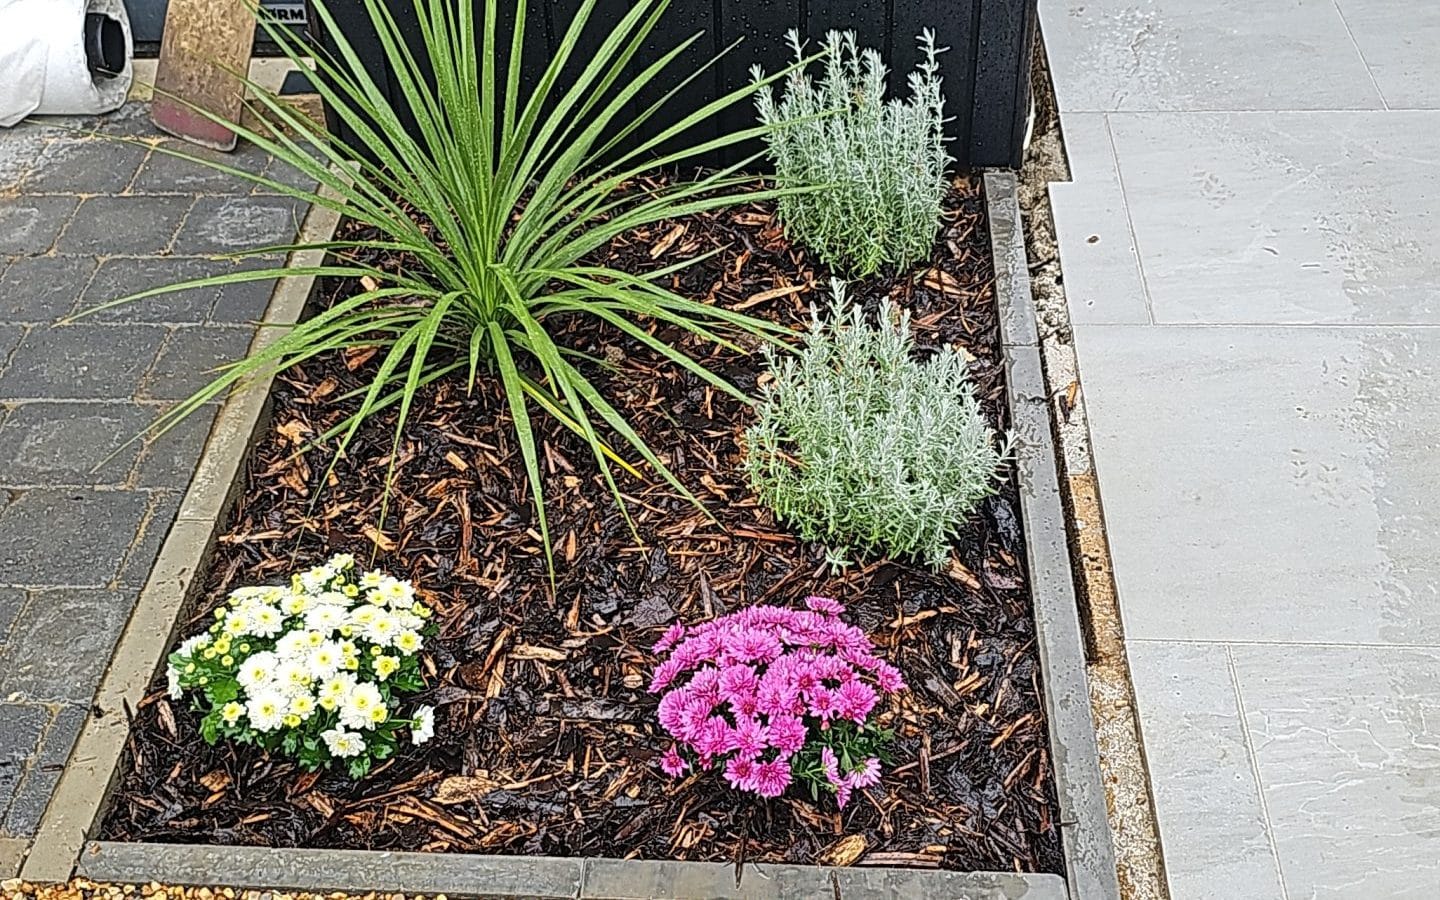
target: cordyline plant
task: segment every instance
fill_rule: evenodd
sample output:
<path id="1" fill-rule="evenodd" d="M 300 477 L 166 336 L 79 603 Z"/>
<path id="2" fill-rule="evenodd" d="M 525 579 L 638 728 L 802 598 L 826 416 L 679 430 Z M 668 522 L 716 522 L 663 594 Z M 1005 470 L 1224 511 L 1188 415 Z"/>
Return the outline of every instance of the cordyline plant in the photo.
<path id="1" fill-rule="evenodd" d="M 548 558 L 551 550 L 531 410 L 544 410 L 588 442 L 613 493 L 620 500 L 611 465 L 640 476 L 599 433 L 606 427 L 678 491 L 696 501 L 576 365 L 578 356 L 551 336 L 552 318 L 577 313 L 611 325 L 712 385 L 743 398 L 737 388 L 654 335 L 646 323 L 666 323 L 720 344 L 722 328 L 769 337 L 775 325 L 687 299 L 663 286 L 678 265 L 639 275 L 587 263 L 586 256 L 624 231 L 784 192 L 737 193 L 746 161 L 695 180 L 631 193 L 617 190 L 641 173 L 764 135 L 763 125 L 671 150 L 691 127 L 750 94 L 749 86 L 682 115 L 671 114 L 667 101 L 700 71 L 674 76 L 671 65 L 699 34 L 642 68 L 637 60 L 670 0 L 635 0 L 593 50 L 579 50 L 597 2 L 583 1 L 533 89 L 522 92 L 521 65 L 529 2 L 486 0 L 481 18 L 469 0 L 418 0 L 414 6 L 424 53 L 416 55 L 383 0 L 363 0 L 400 95 L 392 105 L 321 1 L 313 10 L 338 47 L 334 56 L 315 53 L 316 87 L 334 116 L 354 133 L 355 148 L 333 143 L 323 129 L 256 84 L 245 80 L 262 127 L 255 129 L 197 110 L 319 183 L 314 191 L 162 149 L 352 218 L 369 237 L 256 249 L 250 256 L 323 248 L 332 260 L 318 267 L 256 270 L 190 281 L 117 299 L 101 309 L 167 292 L 289 275 L 327 275 L 358 279 L 365 287 L 231 366 L 155 424 L 161 432 L 223 393 L 316 356 L 355 347 L 380 347 L 379 364 L 354 413 L 318 440 L 338 439 L 337 460 L 367 417 L 394 407 L 397 446 L 418 389 L 444 377 L 460 376 L 472 389 L 482 370 L 499 376 L 523 457 Z M 313 50 L 263 16 L 260 23 L 298 66 Z M 421 267 L 390 271 L 361 260 L 371 250 L 414 257 Z M 632 115 L 632 103 L 643 88 L 663 82 L 669 89 L 660 100 Z M 626 149 L 623 143 L 665 108 L 668 124 Z M 512 23 L 507 58 L 495 29 L 502 17 Z M 414 135 L 402 122 L 413 113 Z"/>

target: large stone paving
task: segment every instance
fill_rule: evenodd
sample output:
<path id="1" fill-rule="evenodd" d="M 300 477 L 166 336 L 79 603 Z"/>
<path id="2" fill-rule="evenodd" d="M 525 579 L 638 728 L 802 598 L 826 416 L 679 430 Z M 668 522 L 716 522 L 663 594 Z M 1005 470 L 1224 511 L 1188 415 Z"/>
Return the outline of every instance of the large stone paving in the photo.
<path id="1" fill-rule="evenodd" d="M 306 210 L 289 198 L 252 190 L 252 185 L 155 151 L 74 131 L 74 126 L 153 141 L 144 106 L 133 104 L 107 118 L 0 129 L 0 840 L 32 835 L 78 733 L 101 674 L 170 525 L 207 436 L 214 409 L 207 409 L 160 438 L 132 440 L 176 401 L 203 384 L 206 371 L 243 353 L 269 298 L 270 281 L 191 291 L 101 313 L 71 326 L 54 325 L 64 316 L 149 287 L 256 265 L 225 260 L 216 254 L 288 241 Z M 230 165 L 262 172 L 273 162 L 252 147 L 226 156 Z"/>
<path id="2" fill-rule="evenodd" d="M 1060 253 L 1140 721 L 1173 900 L 1429 900 L 1440 894 L 1440 563 L 1440 142 L 1440 6 L 1393 0 L 1290 0 L 1284 3 L 1187 0 L 1040 0 L 1041 15 L 1073 182 L 1051 186 Z"/>

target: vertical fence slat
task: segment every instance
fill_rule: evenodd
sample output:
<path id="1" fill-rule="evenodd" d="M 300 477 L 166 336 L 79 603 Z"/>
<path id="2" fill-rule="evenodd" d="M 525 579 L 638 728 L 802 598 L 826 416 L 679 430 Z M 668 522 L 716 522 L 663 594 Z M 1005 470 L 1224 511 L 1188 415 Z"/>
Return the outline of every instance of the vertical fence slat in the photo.
<path id="1" fill-rule="evenodd" d="M 976 41 L 972 5 L 983 0 L 972 0 L 968 3 L 951 0 L 895 0 L 891 85 L 894 92 L 908 91 L 906 80 L 922 59 L 919 43 L 921 32 L 927 28 L 934 32 L 937 47 L 946 48 L 939 56 L 947 121 L 946 132 L 951 138 L 948 147 L 950 154 L 963 163 L 968 157 L 967 137 L 970 133 L 975 85 L 975 69 L 972 54 Z"/>
<path id="2" fill-rule="evenodd" d="M 721 90 L 730 91 L 750 83 L 752 66 L 759 65 L 768 75 L 783 68 L 790 62 L 790 52 L 785 40 L 786 32 L 801 26 L 795 0 L 721 0 L 721 15 L 717 27 L 719 47 L 728 49 L 721 61 Z M 752 127 L 756 121 L 754 102 L 739 102 L 724 110 L 717 118 L 717 127 L 726 133 Z M 723 162 L 732 162 L 758 151 L 758 144 L 736 147 Z M 672 5 L 672 16 L 677 7 Z M 680 9 L 688 4 L 679 3 Z"/>
<path id="3" fill-rule="evenodd" d="M 809 0 L 806 31 L 812 41 L 821 41 L 829 30 L 855 31 L 860 46 L 874 48 L 885 54 L 889 43 L 887 34 L 886 7 L 884 0 Z"/>
<path id="4" fill-rule="evenodd" d="M 972 66 L 975 76 L 969 160 L 973 166 L 1016 166 L 1020 165 L 1025 121 L 1028 116 L 1030 53 L 1034 41 L 1035 0 L 974 0 L 980 4 L 978 52 Z"/>

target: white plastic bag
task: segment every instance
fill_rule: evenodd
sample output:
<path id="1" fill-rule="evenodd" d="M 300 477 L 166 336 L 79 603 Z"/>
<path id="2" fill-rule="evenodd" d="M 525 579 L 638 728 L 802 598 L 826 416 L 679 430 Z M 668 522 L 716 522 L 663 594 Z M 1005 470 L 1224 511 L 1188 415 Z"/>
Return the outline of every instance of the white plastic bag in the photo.
<path id="1" fill-rule="evenodd" d="M 0 0 L 0 126 L 11 126 L 30 114 L 91 114 L 112 111 L 124 103 L 133 78 L 131 32 L 123 0 Z M 120 22 L 125 38 L 125 67 L 115 78 L 97 78 L 89 72 L 84 47 L 84 23 L 86 13 L 103 13 Z"/>

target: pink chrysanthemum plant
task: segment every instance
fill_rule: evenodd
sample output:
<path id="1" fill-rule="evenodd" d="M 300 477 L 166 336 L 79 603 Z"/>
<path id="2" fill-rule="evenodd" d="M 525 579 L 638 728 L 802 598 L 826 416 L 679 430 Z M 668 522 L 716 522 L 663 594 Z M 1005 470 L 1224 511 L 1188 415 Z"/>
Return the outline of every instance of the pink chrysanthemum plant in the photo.
<path id="1" fill-rule="evenodd" d="M 893 733 L 877 724 L 877 709 L 883 697 L 906 689 L 899 670 L 875 655 L 873 645 L 861 629 L 840 620 L 845 606 L 827 597 L 809 597 L 806 611 L 772 606 L 751 607 L 697 626 L 673 625 L 653 649 L 666 657 L 655 669 L 649 691 L 661 694 L 658 720 L 676 742 L 661 758 L 660 767 L 673 778 L 695 769 L 719 768 L 732 788 L 773 799 L 798 782 L 808 786 L 813 800 L 828 792 L 842 808 L 855 790 L 877 785 Z"/>

